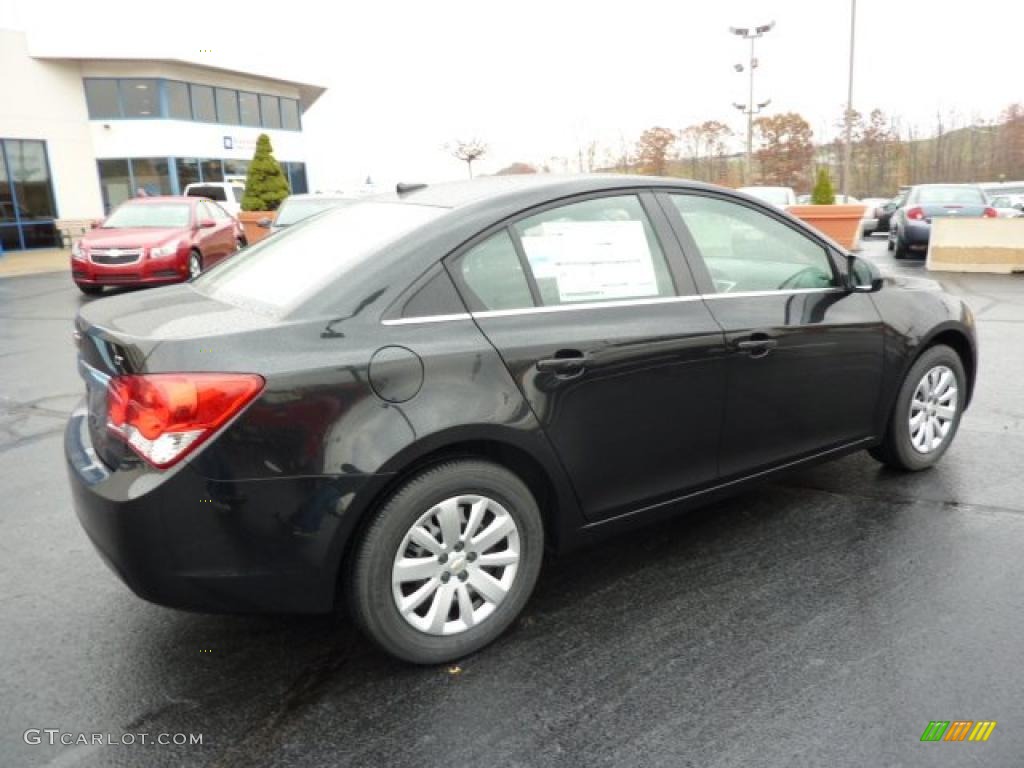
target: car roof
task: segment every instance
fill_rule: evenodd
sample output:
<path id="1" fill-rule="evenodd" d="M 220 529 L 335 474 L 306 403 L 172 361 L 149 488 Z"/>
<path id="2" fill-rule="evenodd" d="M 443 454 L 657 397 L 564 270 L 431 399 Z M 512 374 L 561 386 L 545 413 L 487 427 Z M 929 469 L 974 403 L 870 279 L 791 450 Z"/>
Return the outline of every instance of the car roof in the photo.
<path id="1" fill-rule="evenodd" d="M 522 174 L 506 176 L 482 177 L 472 180 L 426 185 L 403 194 L 396 191 L 368 198 L 367 200 L 386 200 L 454 209 L 464 208 L 479 204 L 507 203 L 511 206 L 528 207 L 534 200 L 537 204 L 574 195 L 618 189 L 641 189 L 655 187 L 668 187 L 705 190 L 721 190 L 723 187 L 677 178 L 616 174 L 557 175 L 553 174 Z"/>

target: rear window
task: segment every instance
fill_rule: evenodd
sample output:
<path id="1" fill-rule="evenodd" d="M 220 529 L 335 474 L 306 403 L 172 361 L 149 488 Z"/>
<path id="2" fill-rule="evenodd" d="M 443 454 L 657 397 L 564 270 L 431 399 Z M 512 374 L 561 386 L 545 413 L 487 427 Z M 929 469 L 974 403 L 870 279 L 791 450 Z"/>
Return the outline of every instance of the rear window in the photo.
<path id="1" fill-rule="evenodd" d="M 213 299 L 276 314 L 284 314 L 331 281 L 360 266 L 382 247 L 448 212 L 445 208 L 397 203 L 365 202 L 328 211 L 323 215 L 288 228 L 247 249 L 196 279 L 193 284 L 196 289 Z"/>
<path id="2" fill-rule="evenodd" d="M 201 185 L 191 187 L 187 190 L 186 195 L 192 197 L 199 197 L 211 199 L 217 201 L 226 201 L 225 188 L 217 186 L 209 186 Z"/>
<path id="3" fill-rule="evenodd" d="M 949 186 L 951 187 L 927 187 L 921 188 L 917 191 L 916 202 L 926 204 L 985 204 L 985 196 L 979 188 Z"/>

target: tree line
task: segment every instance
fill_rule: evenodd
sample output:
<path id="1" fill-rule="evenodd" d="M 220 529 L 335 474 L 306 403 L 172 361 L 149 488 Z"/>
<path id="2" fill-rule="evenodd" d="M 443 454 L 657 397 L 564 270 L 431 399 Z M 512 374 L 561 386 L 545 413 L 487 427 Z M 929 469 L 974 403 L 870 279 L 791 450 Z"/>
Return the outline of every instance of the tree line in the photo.
<path id="1" fill-rule="evenodd" d="M 855 111 L 844 114 L 835 125 L 838 139 L 816 144 L 811 124 L 795 111 L 755 119 L 753 179 L 744 179 L 745 156 L 730 149 L 738 137 L 724 122 L 710 120 L 678 130 L 657 126 L 645 130 L 634 143 L 622 138 L 618 147 L 600 149 L 594 141 L 580 147 L 577 158 L 555 157 L 538 167 L 518 162 L 498 173 L 527 173 L 537 171 L 611 171 L 685 177 L 727 186 L 762 185 L 794 187 L 798 193 L 809 192 L 818 168 L 826 168 L 840 187 L 847 121 L 851 130 L 851 175 L 848 192 L 857 197 L 888 196 L 904 185 L 935 182 L 976 182 L 1024 179 L 1024 106 L 1015 102 L 991 120 L 967 120 L 955 113 L 937 114 L 935 126 L 926 133 L 876 109 L 865 114 Z"/>

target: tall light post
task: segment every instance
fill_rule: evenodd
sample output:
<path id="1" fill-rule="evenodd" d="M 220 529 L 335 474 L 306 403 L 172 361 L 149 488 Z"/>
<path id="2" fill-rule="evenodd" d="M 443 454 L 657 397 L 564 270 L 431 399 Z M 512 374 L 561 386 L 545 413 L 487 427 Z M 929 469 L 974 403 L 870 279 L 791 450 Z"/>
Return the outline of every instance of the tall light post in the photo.
<path id="1" fill-rule="evenodd" d="M 851 173 L 852 143 L 852 132 L 854 65 L 856 18 L 856 12 L 857 0 L 851 0 L 850 43 L 848 82 L 848 95 L 845 120 L 845 138 L 841 185 L 844 204 L 849 200 L 849 184 Z"/>
<path id="2" fill-rule="evenodd" d="M 745 171 L 746 184 L 751 184 L 752 174 L 753 126 L 754 116 L 770 104 L 770 99 L 755 105 L 754 96 L 754 76 L 755 70 L 758 66 L 758 61 L 755 55 L 755 41 L 773 29 L 776 22 L 772 21 L 767 24 L 751 28 L 730 27 L 730 33 L 750 41 L 749 76 L 749 92 L 747 105 L 735 104 L 733 105 L 747 116 L 747 145 Z M 744 65 L 738 64 L 734 67 L 737 72 L 744 72 Z"/>

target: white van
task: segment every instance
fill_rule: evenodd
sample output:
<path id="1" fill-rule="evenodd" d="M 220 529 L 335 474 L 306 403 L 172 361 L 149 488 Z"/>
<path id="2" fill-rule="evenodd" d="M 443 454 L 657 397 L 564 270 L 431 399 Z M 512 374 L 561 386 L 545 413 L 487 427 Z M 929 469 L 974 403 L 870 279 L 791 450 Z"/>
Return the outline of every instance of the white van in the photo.
<path id="1" fill-rule="evenodd" d="M 193 183 L 186 186 L 183 193 L 186 196 L 207 198 L 215 201 L 233 216 L 237 217 L 241 209 L 241 203 L 244 192 L 244 182 L 234 181 L 226 181 L 224 182 L 215 182 Z"/>

